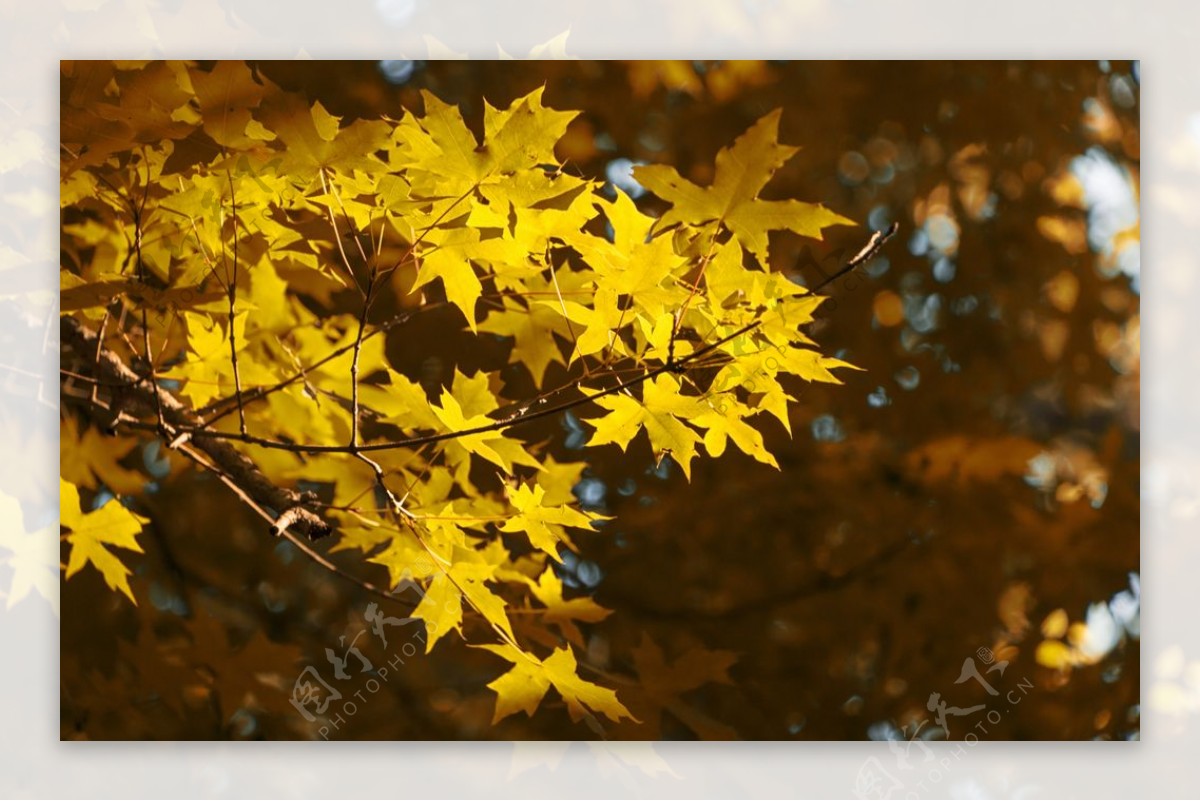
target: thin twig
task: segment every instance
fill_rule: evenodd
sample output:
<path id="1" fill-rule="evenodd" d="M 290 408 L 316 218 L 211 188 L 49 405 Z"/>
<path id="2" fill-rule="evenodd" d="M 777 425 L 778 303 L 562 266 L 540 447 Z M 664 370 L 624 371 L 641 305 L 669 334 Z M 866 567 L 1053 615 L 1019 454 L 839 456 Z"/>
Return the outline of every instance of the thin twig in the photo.
<path id="1" fill-rule="evenodd" d="M 333 230 L 333 237 L 341 257 L 342 263 L 351 281 L 360 294 L 365 298 L 366 294 L 360 284 L 347 257 L 332 209 L 326 201 L 326 207 L 330 224 Z M 321 180 L 323 190 L 328 195 L 330 191 L 325 178 L 324 170 L 322 168 L 318 173 Z"/>
<path id="2" fill-rule="evenodd" d="M 359 361 L 367 320 L 377 286 L 378 263 L 368 259 L 352 219 L 349 215 L 338 193 L 334 192 L 326 182 L 323 169 L 320 173 L 323 188 L 327 194 L 332 194 L 337 201 L 352 233 L 365 267 L 370 266 L 371 270 L 360 313 L 357 320 L 357 328 L 350 370 L 351 384 L 351 432 L 349 446 L 350 452 L 358 456 L 359 410 L 358 390 L 359 386 Z M 348 272 L 354 274 L 341 242 L 332 209 L 327 206 L 330 221 L 344 263 Z M 369 460 L 363 459 L 374 466 L 377 477 L 382 487 L 382 475 L 377 465 Z"/>
<path id="3" fill-rule="evenodd" d="M 235 313 L 239 265 L 239 258 L 238 247 L 239 243 L 238 222 L 236 207 L 236 196 L 231 174 L 227 169 L 227 174 L 231 195 L 231 213 L 233 221 L 233 232 L 234 236 L 232 258 L 232 274 L 229 284 L 228 298 L 229 312 L 229 337 L 231 361 L 235 385 L 235 395 L 239 420 L 239 428 L 242 434 L 247 434 L 245 414 L 243 403 L 240 375 L 237 355 Z"/>
<path id="4" fill-rule="evenodd" d="M 219 477 L 255 514 L 272 524 L 272 533 L 287 540 L 311 560 L 328 571 L 372 594 L 398 604 L 404 604 L 411 609 L 413 604 L 404 601 L 379 587 L 340 568 L 292 532 L 292 528 L 303 528 L 307 512 L 301 507 L 291 507 L 275 518 L 231 476 L 217 465 L 202 456 L 195 446 L 185 445 L 180 448 L 183 454 Z"/>
<path id="5" fill-rule="evenodd" d="M 378 278 L 382 281 L 406 262 L 410 257 L 414 256 L 417 247 L 431 231 L 435 229 L 456 206 L 468 197 L 472 195 L 479 185 L 478 181 L 458 197 L 440 213 L 438 217 L 418 235 L 396 262 L 396 263 L 380 272 Z"/>
<path id="6" fill-rule="evenodd" d="M 700 270 L 688 296 L 680 309 L 675 316 L 668 344 L 668 362 L 673 362 L 675 358 L 675 344 L 683 319 L 700 287 L 704 280 L 708 264 L 712 259 L 721 225 L 724 221 L 723 217 L 714 223 L 713 233 L 708 250 L 700 261 Z"/>
<path id="7" fill-rule="evenodd" d="M 156 390 L 158 386 L 155 374 L 154 362 L 149 332 L 147 308 L 143 303 L 140 310 L 141 324 L 143 338 L 144 356 L 146 363 L 147 377 L 152 388 Z M 145 203 L 145 197 L 140 208 L 133 208 L 135 236 L 136 267 L 139 281 L 145 284 L 145 271 L 142 250 L 142 213 Z M 157 422 L 157 429 L 162 437 L 168 438 L 172 436 L 165 422 L 161 399 L 157 391 L 152 392 Z"/>

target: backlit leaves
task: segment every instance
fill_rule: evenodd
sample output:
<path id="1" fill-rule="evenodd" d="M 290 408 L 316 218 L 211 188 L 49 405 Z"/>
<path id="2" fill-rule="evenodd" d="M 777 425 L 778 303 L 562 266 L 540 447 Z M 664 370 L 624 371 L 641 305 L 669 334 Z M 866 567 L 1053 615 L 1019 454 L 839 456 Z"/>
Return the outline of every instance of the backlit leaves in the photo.
<path id="1" fill-rule="evenodd" d="M 421 118 L 409 114 L 396 129 L 395 138 L 397 142 L 396 161 L 417 175 L 414 184 L 423 196 L 457 196 L 473 190 L 485 182 L 543 163 L 553 163 L 552 148 L 577 113 L 553 111 L 541 105 L 542 88 L 515 102 L 508 109 L 498 110 L 485 102 L 484 142 L 480 144 L 466 125 L 457 106 L 444 103 L 430 92 L 422 91 L 425 113 Z"/>
<path id="2" fill-rule="evenodd" d="M 769 232 L 785 230 L 814 239 L 847 220 L 817 204 L 758 197 L 796 148 L 778 142 L 780 112 L 769 113 L 718 155 L 712 185 L 699 187 L 665 164 L 639 168 L 637 178 L 667 206 L 657 219 L 627 195 L 571 171 L 554 154 L 576 112 L 548 108 L 541 88 L 507 103 L 482 102 L 479 119 L 425 90 L 418 105 L 382 119 L 352 119 L 277 86 L 246 64 L 223 61 L 211 66 L 177 63 L 125 70 L 109 64 L 64 65 L 63 165 L 62 313 L 104 333 L 104 346 L 211 426 L 267 481 L 317 497 L 336 534 L 330 550 L 347 551 L 392 588 L 419 591 L 410 615 L 424 624 L 426 650 L 455 635 L 487 648 L 512 664 L 495 682 L 495 720 L 538 709 L 552 687 L 574 721 L 632 721 L 607 674 L 583 659 L 608 611 L 567 578 L 570 551 L 584 552 L 602 516 L 579 508 L 574 492 L 587 464 L 555 461 L 557 442 L 518 424 L 528 414 L 559 421 L 567 403 L 592 430 L 588 445 L 626 448 L 644 432 L 656 462 L 669 457 L 690 477 L 695 458 L 735 448 L 774 468 L 762 431 L 775 420 L 785 428 L 796 382 L 834 382 L 845 363 L 823 356 L 803 331 L 821 300 L 769 268 Z M 145 521 L 122 503 L 157 489 L 132 462 L 158 434 L 146 409 L 119 407 L 108 414 L 144 424 L 109 436 L 65 413 L 62 425 L 62 523 L 68 545 L 67 578 L 91 564 L 111 587 L 133 598 L 123 557 L 142 550 L 136 537 Z M 655 721 L 666 707 L 699 734 L 720 736 L 720 726 L 688 712 L 684 695 L 707 681 L 724 681 L 732 656 L 693 649 L 671 662 L 648 640 L 631 656 L 646 688 L 632 691 L 639 716 Z M 119 496 L 85 513 L 76 487 Z M 95 354 L 74 354 L 73 368 L 87 369 Z M 417 313 L 430 314 L 437 326 L 420 328 Z"/>
<path id="3" fill-rule="evenodd" d="M 569 646 L 556 650 L 543 661 L 527 652 L 519 651 L 508 645 L 481 646 L 515 664 L 508 672 L 488 685 L 498 695 L 493 723 L 517 712 L 524 712 L 532 717 L 549 688 L 553 686 L 565 702 L 572 721 L 578 721 L 595 713 L 600 713 L 614 722 L 633 717 L 620 702 L 613 691 L 582 679 L 577 675 L 578 665 L 575 655 Z"/>
<path id="4" fill-rule="evenodd" d="M 558 549 L 559 542 L 569 543 L 564 527 L 587 528 L 597 516 L 584 513 L 567 505 L 553 506 L 545 502 L 545 491 L 544 487 L 523 485 L 509 493 L 509 499 L 517 513 L 506 521 L 500 530 L 507 532 L 524 531 L 534 547 L 561 561 Z"/>
<path id="5" fill-rule="evenodd" d="M 65 572 L 68 579 L 89 563 L 100 572 L 111 589 L 118 589 L 136 604 L 128 579 L 130 571 L 110 549 L 119 548 L 141 553 L 142 549 L 136 539 L 147 519 L 128 510 L 112 497 L 98 509 L 88 512 L 81 511 L 78 489 L 72 484 L 60 478 L 60 525 L 68 532 L 66 539 L 71 548 Z"/>
<path id="6" fill-rule="evenodd" d="M 681 177 L 673 167 L 662 165 L 641 166 L 635 169 L 635 178 L 648 189 L 673 205 L 660 221 L 659 227 L 664 228 L 681 223 L 699 225 L 716 220 L 732 232 L 763 266 L 767 264 L 767 231 L 789 229 L 800 235 L 820 239 L 824 228 L 852 222 L 820 205 L 795 200 L 773 201 L 759 199 L 758 195 L 778 169 L 798 152 L 798 148 L 778 143 L 778 130 L 781 111 L 776 110 L 761 119 L 729 147 L 717 154 L 715 179 L 709 187 L 701 187 Z"/>
<path id="7" fill-rule="evenodd" d="M 284 159 L 277 168 L 279 174 L 310 181 L 319 168 L 330 167 L 349 175 L 355 170 L 369 170 L 381 168 L 382 164 L 373 154 L 385 146 L 391 132 L 386 122 L 357 120 L 342 129 L 339 119 L 330 114 L 319 102 L 309 105 L 299 98 L 291 95 L 282 95 L 276 105 L 267 108 L 262 115 L 265 128 L 259 128 L 262 134 L 274 134 L 283 146 Z"/>
<path id="8" fill-rule="evenodd" d="M 696 444 L 701 440 L 696 432 L 682 421 L 703 414 L 703 404 L 681 394 L 679 380 L 668 374 L 663 374 L 645 384 L 643 398 L 639 400 L 623 395 L 614 395 L 600 398 L 595 402 L 609 412 L 605 417 L 587 421 L 596 428 L 589 445 L 615 443 L 624 450 L 635 435 L 644 427 L 657 458 L 670 455 L 690 478 L 691 461 L 696 454 Z"/>
<path id="9" fill-rule="evenodd" d="M 118 494 L 134 493 L 142 489 L 148 478 L 141 473 L 125 467 L 119 462 L 138 446 L 138 441 L 131 438 L 105 436 L 97 429 L 88 427 L 81 430 L 79 423 L 74 417 L 63 417 L 60 426 L 60 475 L 65 481 L 89 489 L 96 489 L 103 485 Z"/>

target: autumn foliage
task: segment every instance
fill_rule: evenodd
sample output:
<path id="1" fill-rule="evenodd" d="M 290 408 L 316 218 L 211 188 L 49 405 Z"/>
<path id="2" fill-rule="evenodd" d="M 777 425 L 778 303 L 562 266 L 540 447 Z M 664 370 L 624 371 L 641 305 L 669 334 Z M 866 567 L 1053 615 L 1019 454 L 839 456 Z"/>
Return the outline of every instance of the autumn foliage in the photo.
<path id="1" fill-rule="evenodd" d="M 63 66 L 61 299 L 64 383 L 62 498 L 66 576 L 93 569 L 134 604 L 141 600 L 127 580 L 149 518 L 140 504 L 152 478 L 119 463 L 121 456 L 156 439 L 176 481 L 193 473 L 214 475 L 263 518 L 263 536 L 285 536 L 315 558 L 346 551 L 358 556 L 348 579 L 371 590 L 390 614 L 410 614 L 424 625 L 426 649 L 456 636 L 495 654 L 495 722 L 520 711 L 532 716 L 552 687 L 574 721 L 644 719 L 682 692 L 725 674 L 731 654 L 693 653 L 708 668 L 673 677 L 658 646 L 646 638 L 632 657 L 642 681 L 625 682 L 589 664 L 584 632 L 610 614 L 587 595 L 571 595 L 556 570 L 579 532 L 602 525 L 602 516 L 579 508 L 571 491 L 585 465 L 555 460 L 526 424 L 572 410 L 585 420 L 589 447 L 627 447 L 641 437 L 688 476 L 696 459 L 720 457 L 729 446 L 776 467 L 760 431 L 767 419 L 788 427 L 795 382 L 838 382 L 833 371 L 850 366 L 823 353 L 804 331 L 822 299 L 770 268 L 770 233 L 785 230 L 810 238 L 850 221 L 817 203 L 759 197 L 776 171 L 798 151 L 778 141 L 780 111 L 769 113 L 717 154 L 710 184 L 697 186 L 668 165 L 639 166 L 634 177 L 658 199 L 651 214 L 622 191 L 575 174 L 554 152 L 575 113 L 544 106 L 540 89 L 500 109 L 488 105 L 474 129 L 457 108 L 424 91 L 422 108 L 381 119 L 343 120 L 236 61 L 212 65 L 68 63 Z M 451 363 L 435 380 L 397 370 L 385 349 L 418 315 L 447 314 L 474 337 L 509 342 L 504 358 L 466 368 Z"/>

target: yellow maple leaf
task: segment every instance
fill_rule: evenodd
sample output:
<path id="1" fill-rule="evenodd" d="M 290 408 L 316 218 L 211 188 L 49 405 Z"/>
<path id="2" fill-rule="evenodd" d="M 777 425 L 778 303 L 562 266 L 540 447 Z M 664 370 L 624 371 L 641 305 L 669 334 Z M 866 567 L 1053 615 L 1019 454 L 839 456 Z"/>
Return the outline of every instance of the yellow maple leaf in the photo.
<path id="1" fill-rule="evenodd" d="M 192 67 L 187 72 L 187 77 L 199 111 L 205 133 L 220 145 L 235 149 L 255 145 L 254 139 L 247 135 L 247 127 L 252 121 L 252 109 L 258 107 L 263 98 L 264 86 L 255 79 L 248 66 L 240 61 L 223 60 L 216 62 L 210 71 Z"/>
<path id="2" fill-rule="evenodd" d="M 541 469 L 536 478 L 536 483 L 546 491 L 542 502 L 551 505 L 562 505 L 575 499 L 573 489 L 578 483 L 587 465 L 587 462 L 557 462 L 551 454 L 547 453 Z"/>
<path id="3" fill-rule="evenodd" d="M 532 303 L 525 305 L 512 298 L 504 298 L 504 309 L 491 312 L 478 327 L 478 331 L 513 337 L 514 343 L 509 362 L 515 364 L 524 364 L 530 372 L 537 386 L 541 388 L 549 363 L 566 364 L 555 335 L 569 341 L 574 331 L 557 302 L 557 297 L 577 296 L 586 293 L 584 272 L 562 268 L 553 279 L 537 275 L 523 281 L 523 290 L 530 293 L 531 297 L 556 297 L 553 303 Z"/>
<path id="4" fill-rule="evenodd" d="M 99 509 L 85 513 L 81 510 L 79 495 L 76 486 L 60 478 L 60 525 L 68 530 L 67 541 L 71 547 L 65 574 L 68 580 L 89 562 L 100 572 L 111 589 L 120 589 L 136 606 L 136 602 L 128 583 L 130 571 L 108 547 L 118 547 L 142 553 L 142 549 L 135 539 L 148 519 L 129 511 L 114 498 L 110 499 Z"/>
<path id="5" fill-rule="evenodd" d="M 590 622 L 598 622 L 608 617 L 612 611 L 597 604 L 591 597 L 583 596 L 567 599 L 563 597 L 564 587 L 562 581 L 551 567 L 543 571 L 537 582 L 528 577 L 522 577 L 530 588 L 534 596 L 546 608 L 541 618 L 549 623 L 553 623 L 559 626 L 567 640 L 580 647 L 584 647 L 584 638 L 575 621 Z"/>
<path id="6" fill-rule="evenodd" d="M 485 102 L 483 143 L 479 143 L 466 125 L 457 106 L 444 103 L 429 91 L 422 91 L 425 109 L 423 118 L 407 115 L 396 128 L 398 161 L 413 170 L 421 170 L 438 177 L 435 192 L 442 195 L 459 195 L 470 191 L 489 179 L 554 161 L 553 147 L 578 112 L 562 112 L 544 107 L 541 103 L 544 86 L 514 101 L 508 109 L 499 110 Z"/>
<path id="7" fill-rule="evenodd" d="M 537 301 L 541 305 L 564 314 L 577 327 L 572 330 L 576 338 L 569 360 L 572 364 L 575 359 L 611 349 L 613 353 L 625 355 L 625 345 L 616 333 L 623 322 L 629 321 L 625 313 L 621 310 L 616 293 L 612 288 L 605 286 L 597 289 L 592 299 L 593 305 L 589 307 L 575 301 L 555 299 Z"/>
<path id="8" fill-rule="evenodd" d="M 685 475 L 690 479 L 690 464 L 696 453 L 696 445 L 700 440 L 699 435 L 681 421 L 680 417 L 688 419 L 704 413 L 704 407 L 694 398 L 681 395 L 679 381 L 674 376 L 664 373 L 643 384 L 643 397 L 640 401 L 628 395 L 618 394 L 599 398 L 596 403 L 610 412 L 603 417 L 586 421 L 596 429 L 588 444 L 592 446 L 611 443 L 616 444 L 624 450 L 640 429 L 645 428 L 657 458 L 669 454 L 681 467 Z"/>
<path id="9" fill-rule="evenodd" d="M 443 429 L 450 432 L 460 432 L 486 427 L 496 422 L 485 415 L 499 406 L 494 396 L 486 388 L 488 379 L 481 372 L 474 380 L 458 374 L 452 388 L 443 392 L 440 406 L 431 406 Z M 537 467 L 539 463 L 515 440 L 506 438 L 501 430 L 491 430 L 457 437 L 445 444 L 447 455 L 460 465 L 460 476 L 466 484 L 466 469 L 470 465 L 464 454 L 477 455 L 502 468 L 507 474 L 511 474 L 514 463 Z"/>
<path id="10" fill-rule="evenodd" d="M 60 471 L 62 478 L 73 484 L 95 490 L 102 484 L 120 495 L 140 492 L 149 479 L 146 475 L 122 466 L 119 462 L 138 446 L 138 441 L 134 438 L 106 436 L 93 427 L 80 427 L 76 419 L 69 415 L 60 419 Z"/>
<path id="11" fill-rule="evenodd" d="M 635 178 L 645 187 L 673 206 L 661 217 L 660 228 L 666 229 L 680 223 L 699 225 L 716 220 L 722 224 L 765 266 L 768 262 L 768 232 L 774 230 L 791 230 L 800 235 L 820 239 L 824 228 L 854 222 L 819 205 L 794 200 L 772 201 L 758 199 L 758 195 L 778 169 L 797 152 L 799 148 L 778 144 L 778 129 L 781 110 L 777 109 L 759 120 L 730 146 L 721 150 L 716 157 L 714 181 L 709 187 L 701 187 L 685 179 L 672 167 L 664 165 L 639 166 L 634 169 Z"/>
<path id="12" fill-rule="evenodd" d="M 427 637 L 426 646 L 428 654 L 439 639 L 451 630 L 460 630 L 462 620 L 462 597 L 461 592 L 448 575 L 443 573 L 434 576 L 413 613 L 413 617 L 425 620 Z"/>
<path id="13" fill-rule="evenodd" d="M 430 247 L 422 252 L 420 266 L 410 292 L 415 292 L 436 278 L 441 280 L 447 299 L 461 310 L 472 330 L 476 330 L 476 304 L 482 293 L 482 284 L 472 265 L 480 238 L 478 230 L 471 228 L 457 228 L 436 232 L 425 237 Z"/>
<path id="14" fill-rule="evenodd" d="M 685 266 L 687 261 L 676 254 L 669 237 L 650 238 L 655 219 L 640 212 L 630 197 L 624 191 L 618 191 L 614 202 L 601 201 L 601 206 L 613 232 L 612 241 L 577 230 L 565 235 L 566 241 L 582 255 L 598 276 L 598 283 L 619 295 L 628 295 L 636 308 L 653 317 L 661 315 L 667 307 L 683 304 L 689 292 L 677 286 L 671 278 L 673 272 Z"/>
<path id="15" fill-rule="evenodd" d="M 464 600 L 508 641 L 516 640 L 506 613 L 506 603 L 484 583 L 493 577 L 496 568 L 478 551 L 464 546 L 455 546 L 449 550 L 449 558 L 438 562 L 437 570 L 412 616 L 424 620 L 427 628 L 427 652 L 431 650 L 436 642 L 451 630 L 461 631 Z"/>
<path id="16" fill-rule="evenodd" d="M 706 412 L 692 419 L 693 423 L 707 430 L 704 437 L 705 448 L 712 457 L 720 457 L 725 449 L 727 439 L 731 439 L 742 451 L 759 461 L 777 468 L 780 467 L 773 455 L 765 449 L 762 433 L 742 420 L 742 405 L 737 403 L 728 403 L 727 407 Z"/>
<path id="17" fill-rule="evenodd" d="M 163 377 L 186 382 L 179 394 L 190 398 L 196 407 L 200 407 L 234 389 L 234 377 L 230 353 L 228 316 L 222 321 L 208 314 L 188 312 L 182 312 L 180 316 L 185 320 L 188 337 L 188 359 L 158 374 Z M 245 385 L 270 383 L 278 379 L 276 372 L 269 366 L 255 359 L 242 358 L 240 354 L 247 348 L 246 328 L 249 311 L 238 311 L 233 318 L 233 332 L 239 352 L 239 377 Z"/>
<path id="18" fill-rule="evenodd" d="M 433 412 L 425 390 L 417 383 L 387 367 L 388 382 L 379 384 L 365 384 L 359 387 L 360 402 L 381 415 L 386 421 L 408 431 L 419 429 L 433 429 L 439 427 L 439 418 Z"/>
<path id="19" fill-rule="evenodd" d="M 597 711 L 617 723 L 623 718 L 634 719 L 613 691 L 582 679 L 577 675 L 578 665 L 573 652 L 569 646 L 556 650 L 543 661 L 508 644 L 479 646 L 513 663 L 514 667 L 487 686 L 498 694 L 493 724 L 521 710 L 530 716 L 535 712 L 548 689 L 553 686 L 566 702 L 571 719 L 576 722 Z"/>
<path id="20" fill-rule="evenodd" d="M 384 149 L 390 142 L 392 131 L 389 124 L 381 120 L 356 120 L 344 128 L 339 127 L 340 119 L 332 115 L 317 101 L 310 106 L 302 97 L 292 94 L 280 94 L 265 104 L 259 115 L 266 127 L 262 129 L 274 134 L 284 146 L 282 159 L 277 172 L 302 183 L 312 180 L 321 168 L 335 169 L 346 176 L 356 170 L 369 171 L 380 168 L 381 164 L 375 153 Z"/>
<path id="21" fill-rule="evenodd" d="M 570 543 L 563 527 L 589 528 L 591 523 L 599 515 L 590 515 L 566 505 L 552 506 L 545 502 L 546 489 L 540 486 L 522 485 L 509 492 L 509 499 L 518 514 L 505 521 L 500 530 L 506 532 L 525 532 L 532 545 L 558 561 L 563 561 L 557 550 L 560 542 Z"/>
<path id="22" fill-rule="evenodd" d="M 570 329 L 563 317 L 548 306 L 537 304 L 527 308 L 510 299 L 506 299 L 504 310 L 492 312 L 478 327 L 480 331 L 513 338 L 514 342 L 508 363 L 525 365 L 534 379 L 535 386 L 541 388 L 546 371 L 550 363 L 564 363 L 561 350 L 553 334 L 569 339 Z"/>

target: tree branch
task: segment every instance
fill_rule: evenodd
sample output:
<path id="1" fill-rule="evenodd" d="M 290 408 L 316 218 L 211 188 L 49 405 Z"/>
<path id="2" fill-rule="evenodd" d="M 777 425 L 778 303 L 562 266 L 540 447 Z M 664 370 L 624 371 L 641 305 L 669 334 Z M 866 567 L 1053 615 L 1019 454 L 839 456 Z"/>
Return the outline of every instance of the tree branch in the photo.
<path id="1" fill-rule="evenodd" d="M 115 400 L 110 406 L 120 418 L 125 408 L 139 408 L 153 412 L 160 409 L 163 421 L 171 428 L 193 430 L 202 422 L 172 394 L 153 382 L 143 382 L 115 353 L 104 347 L 97 334 L 72 316 L 61 316 L 60 333 L 64 346 L 68 346 L 84 361 L 94 361 L 97 377 L 121 387 L 113 390 Z M 308 507 L 315 499 L 276 485 L 264 476 L 252 460 L 235 449 L 229 442 L 209 437 L 192 437 L 194 447 L 205 454 L 259 505 L 275 514 L 277 520 L 287 515 L 292 529 L 314 540 L 331 533 L 330 526 Z"/>

